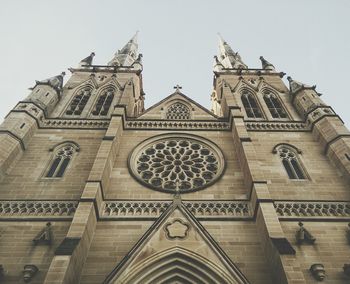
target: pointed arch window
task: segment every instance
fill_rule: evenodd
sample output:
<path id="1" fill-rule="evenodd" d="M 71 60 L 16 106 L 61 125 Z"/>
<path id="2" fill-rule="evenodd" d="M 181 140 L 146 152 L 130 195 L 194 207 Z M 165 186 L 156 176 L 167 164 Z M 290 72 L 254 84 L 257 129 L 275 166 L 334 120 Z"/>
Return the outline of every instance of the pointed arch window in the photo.
<path id="1" fill-rule="evenodd" d="M 278 147 L 275 151 L 279 156 L 286 171 L 290 179 L 298 180 L 302 180 L 307 179 L 307 176 L 303 167 L 300 161 L 299 154 L 296 150 L 289 146 L 285 145 L 282 145 Z"/>
<path id="2" fill-rule="evenodd" d="M 75 145 L 68 143 L 65 144 L 53 150 L 54 152 L 52 161 L 45 175 L 46 178 L 62 178 L 67 168 L 73 157 L 74 153 L 78 151 L 79 149 Z"/>
<path id="3" fill-rule="evenodd" d="M 78 92 L 74 97 L 67 109 L 66 111 L 66 115 L 80 115 L 84 109 L 91 95 L 91 93 L 92 89 L 90 87 L 86 87 L 82 89 L 78 91 Z"/>
<path id="4" fill-rule="evenodd" d="M 273 118 L 287 118 L 287 114 L 280 101 L 276 95 L 268 91 L 266 91 L 263 96 L 265 102 Z"/>
<path id="5" fill-rule="evenodd" d="M 167 110 L 166 115 L 166 119 L 179 120 L 186 120 L 190 119 L 190 109 L 185 105 L 179 102 L 176 102 L 168 107 Z"/>
<path id="6" fill-rule="evenodd" d="M 113 100 L 114 96 L 114 90 L 113 88 L 109 88 L 105 90 L 104 90 L 100 96 L 99 97 L 96 103 L 92 112 L 93 115 L 99 115 L 103 116 L 107 115 Z"/>
<path id="7" fill-rule="evenodd" d="M 263 118 L 262 113 L 254 95 L 252 93 L 245 91 L 242 94 L 241 99 L 247 115 L 247 117 L 252 118 Z"/>

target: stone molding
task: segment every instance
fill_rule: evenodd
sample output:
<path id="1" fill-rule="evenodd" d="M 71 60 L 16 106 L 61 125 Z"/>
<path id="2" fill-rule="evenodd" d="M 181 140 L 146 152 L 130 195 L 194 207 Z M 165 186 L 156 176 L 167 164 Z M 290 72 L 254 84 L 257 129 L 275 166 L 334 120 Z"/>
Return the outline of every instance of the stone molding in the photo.
<path id="1" fill-rule="evenodd" d="M 43 128 L 77 128 L 82 129 L 80 128 L 89 129 L 107 129 L 109 125 L 110 121 L 111 120 L 99 120 L 79 119 L 45 119 L 41 121 L 40 122 L 40 127 Z"/>
<path id="2" fill-rule="evenodd" d="M 72 218 L 75 212 L 78 205 L 78 201 L 0 201 L 0 219 L 7 218 L 43 218 L 41 217 L 48 218 Z"/>
<path id="3" fill-rule="evenodd" d="M 55 219 L 59 220 L 72 219 L 80 201 L 6 201 L 2 200 L 0 203 L 0 219 Z M 327 219 L 350 220 L 350 202 L 342 202 L 322 201 L 316 202 L 310 201 L 273 201 L 278 218 L 282 220 L 317 219 Z M 159 200 L 155 201 L 145 200 L 116 200 L 112 201 L 103 201 L 100 218 L 105 219 L 157 219 L 171 204 L 173 200 Z M 254 218 L 255 213 L 248 200 L 232 201 L 184 200 L 183 203 L 188 210 L 198 219 L 214 220 L 218 219 L 222 220 L 229 219 L 245 219 Z"/>
<path id="4" fill-rule="evenodd" d="M 279 122 L 270 121 L 266 121 L 262 122 L 256 121 L 252 122 L 252 121 L 247 122 L 246 120 L 245 125 L 248 131 L 294 131 L 292 132 L 299 131 L 308 131 L 311 129 L 303 122 L 285 122 L 277 121 Z"/>
<path id="5" fill-rule="evenodd" d="M 175 121 L 167 120 L 137 120 L 133 121 L 125 121 L 125 129 L 167 129 L 178 130 L 176 129 L 185 130 L 225 130 L 229 131 L 231 128 L 231 123 L 227 122 L 213 121 L 183 121 L 173 120 Z"/>
<path id="6" fill-rule="evenodd" d="M 350 202 L 321 202 L 323 201 L 316 202 L 312 202 L 304 201 L 306 202 L 284 201 L 277 201 L 273 203 L 277 213 L 277 214 L 280 219 L 289 219 L 312 218 L 341 218 L 350 219 Z"/>
<path id="7" fill-rule="evenodd" d="M 141 218 L 158 218 L 170 205 L 173 201 L 133 201 L 107 201 L 103 202 L 102 211 L 101 217 L 106 218 L 136 218 L 134 217 Z"/>
<path id="8" fill-rule="evenodd" d="M 185 206 L 193 215 L 199 219 L 204 218 L 239 218 L 237 219 L 245 218 L 249 218 L 253 217 L 253 213 L 251 209 L 248 201 L 183 201 Z"/>

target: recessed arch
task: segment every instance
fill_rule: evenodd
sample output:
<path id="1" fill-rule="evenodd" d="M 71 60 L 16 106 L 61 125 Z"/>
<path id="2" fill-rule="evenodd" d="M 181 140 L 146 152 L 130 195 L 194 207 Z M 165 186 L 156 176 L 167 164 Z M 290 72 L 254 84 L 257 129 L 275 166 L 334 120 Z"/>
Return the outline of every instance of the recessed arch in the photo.
<path id="1" fill-rule="evenodd" d="M 296 180 L 304 180 L 308 179 L 308 177 L 306 173 L 306 171 L 301 161 L 299 154 L 303 153 L 296 147 L 292 145 L 284 143 L 279 143 L 281 144 L 276 145 L 273 150 L 273 153 L 278 154 L 279 157 L 285 170 L 288 175 L 289 179 Z"/>
<path id="2" fill-rule="evenodd" d="M 92 94 L 93 88 L 94 87 L 90 84 L 85 84 L 76 90 L 68 106 L 65 111 L 65 115 L 72 116 L 76 116 L 81 115 L 87 104 Z"/>
<path id="3" fill-rule="evenodd" d="M 241 101 L 245 110 L 246 114 L 248 118 L 263 118 L 263 116 L 261 108 L 254 92 L 253 92 L 248 88 L 245 87 L 240 89 Z"/>
<path id="4" fill-rule="evenodd" d="M 169 283 L 169 279 L 178 279 L 182 281 L 181 283 L 209 284 L 210 283 L 246 283 L 237 279 L 218 266 L 202 256 L 196 253 L 180 247 L 174 247 L 151 256 L 147 258 L 130 270 L 123 278 L 111 283 L 140 284 L 163 283 Z"/>
<path id="5" fill-rule="evenodd" d="M 106 116 L 108 113 L 115 97 L 115 94 L 118 90 L 115 85 L 111 84 L 109 84 L 100 89 L 97 94 L 95 102 L 93 107 L 91 113 L 94 116 Z"/>
<path id="6" fill-rule="evenodd" d="M 269 88 L 264 88 L 261 90 L 262 96 L 263 94 L 263 99 L 272 117 L 272 118 L 283 119 L 287 119 L 288 115 L 286 109 L 281 100 L 276 92 Z"/>
<path id="7" fill-rule="evenodd" d="M 179 100 L 171 100 L 165 107 L 165 117 L 166 119 L 175 120 L 186 120 L 191 119 L 191 106 L 187 103 L 185 101 Z"/>
<path id="8" fill-rule="evenodd" d="M 49 165 L 45 171 L 44 176 L 46 178 L 62 178 L 66 171 L 73 158 L 74 154 L 80 150 L 79 145 L 72 141 L 65 141 L 60 143 L 49 149 L 52 154 Z"/>

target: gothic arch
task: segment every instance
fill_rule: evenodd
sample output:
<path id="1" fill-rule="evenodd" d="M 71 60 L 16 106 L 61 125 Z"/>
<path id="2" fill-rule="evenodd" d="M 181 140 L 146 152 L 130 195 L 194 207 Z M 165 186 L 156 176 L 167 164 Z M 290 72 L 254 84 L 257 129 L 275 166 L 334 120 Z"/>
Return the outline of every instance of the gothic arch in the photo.
<path id="1" fill-rule="evenodd" d="M 240 89 L 239 94 L 240 94 L 241 102 L 248 118 L 260 118 L 258 119 L 264 118 L 263 112 L 259 102 L 254 92 L 249 88 L 244 87 Z"/>
<path id="2" fill-rule="evenodd" d="M 283 103 L 279 96 L 276 92 L 269 88 L 264 87 L 261 91 L 260 91 L 262 95 L 264 101 L 272 117 L 276 119 L 287 119 L 290 117 L 289 116 Z"/>
<path id="3" fill-rule="evenodd" d="M 72 141 L 66 141 L 60 143 L 49 149 L 52 154 L 51 158 L 46 168 L 43 176 L 46 178 L 62 178 L 70 164 L 76 152 L 80 151 L 79 145 Z"/>
<path id="4" fill-rule="evenodd" d="M 66 116 L 80 116 L 85 108 L 92 95 L 92 92 L 94 88 L 91 84 L 84 84 L 84 85 L 77 89 L 69 102 L 64 112 Z"/>
<path id="5" fill-rule="evenodd" d="M 94 116 L 104 116 L 108 115 L 110 109 L 114 100 L 116 92 L 118 91 L 118 88 L 113 84 L 108 84 L 99 90 L 96 97 L 90 113 Z"/>
<path id="6" fill-rule="evenodd" d="M 168 281 L 175 279 L 182 283 L 204 284 L 215 283 L 245 283 L 236 279 L 218 266 L 202 256 L 181 247 L 174 247 L 151 256 L 132 268 L 122 279 L 118 280 L 118 283 L 132 284 L 165 283 L 173 283 Z"/>
<path id="7" fill-rule="evenodd" d="M 276 145 L 273 149 L 273 153 L 277 154 L 279 157 L 285 170 L 288 175 L 289 179 L 296 180 L 305 180 L 309 179 L 308 175 L 307 175 L 305 167 L 304 167 L 300 157 L 301 151 L 301 150 L 294 146 L 286 143 L 281 143 Z"/>
<path id="8" fill-rule="evenodd" d="M 191 109 L 193 108 L 190 105 L 184 101 L 180 100 L 171 100 L 165 107 L 165 119 L 178 120 L 186 120 L 191 119 L 192 115 Z"/>

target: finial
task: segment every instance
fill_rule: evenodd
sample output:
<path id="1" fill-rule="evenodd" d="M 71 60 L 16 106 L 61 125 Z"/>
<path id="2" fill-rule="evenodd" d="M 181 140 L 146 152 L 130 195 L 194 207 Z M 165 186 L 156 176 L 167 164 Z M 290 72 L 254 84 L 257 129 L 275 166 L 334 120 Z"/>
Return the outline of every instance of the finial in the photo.
<path id="1" fill-rule="evenodd" d="M 80 61 L 79 67 L 90 66 L 92 64 L 93 58 L 95 55 L 94 51 L 93 53 L 92 51 L 89 56 L 85 58 Z"/>
<path id="2" fill-rule="evenodd" d="M 181 86 L 177 84 L 177 85 L 172 88 L 176 89 L 175 93 L 176 92 L 180 92 L 180 89 L 182 89 L 182 86 Z"/>
<path id="3" fill-rule="evenodd" d="M 273 64 L 272 64 L 266 60 L 263 56 L 260 56 L 259 59 L 260 59 L 262 64 L 262 68 L 266 70 L 273 70 L 275 69 Z"/>
<path id="4" fill-rule="evenodd" d="M 292 82 L 293 80 L 291 76 L 288 76 L 287 79 L 289 82 Z"/>

